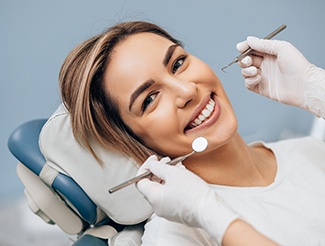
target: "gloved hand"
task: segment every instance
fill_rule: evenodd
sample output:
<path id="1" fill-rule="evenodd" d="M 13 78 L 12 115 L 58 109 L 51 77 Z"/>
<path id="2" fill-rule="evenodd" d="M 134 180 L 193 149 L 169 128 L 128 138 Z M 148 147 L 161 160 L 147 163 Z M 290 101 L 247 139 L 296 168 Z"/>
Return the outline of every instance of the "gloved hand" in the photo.
<path id="1" fill-rule="evenodd" d="M 252 55 L 245 58 L 240 62 L 238 62 L 239 66 L 243 68 L 242 73 L 245 78 L 245 86 L 250 90 L 277 101 L 305 109 L 313 113 L 317 116 L 325 117 L 325 71 L 313 65 L 302 55 L 300 51 L 291 44 L 284 41 L 259 39 L 255 37 L 248 37 L 246 41 L 237 44 L 238 51 L 242 52 L 249 47 L 253 48 L 256 52 Z"/>
<path id="2" fill-rule="evenodd" d="M 141 237 L 143 236 L 144 230 L 143 224 L 135 224 L 137 225 L 132 225 L 126 226 L 123 230 L 116 234 L 112 237 L 108 239 L 108 245 L 121 246 L 138 246 L 142 245 Z"/>
<path id="3" fill-rule="evenodd" d="M 188 170 L 183 165 L 171 166 L 165 164 L 170 158 L 164 158 L 159 162 L 156 156 L 152 156 L 139 168 L 138 175 L 143 173 L 149 170 L 158 178 L 158 182 L 147 179 L 143 179 L 137 183 L 138 190 L 142 193 L 152 206 L 156 214 L 171 221 L 182 223 L 194 227 L 199 227 L 204 229 L 221 245 L 223 235 L 230 224 L 239 217 L 237 213 L 232 210 L 204 180 Z"/>

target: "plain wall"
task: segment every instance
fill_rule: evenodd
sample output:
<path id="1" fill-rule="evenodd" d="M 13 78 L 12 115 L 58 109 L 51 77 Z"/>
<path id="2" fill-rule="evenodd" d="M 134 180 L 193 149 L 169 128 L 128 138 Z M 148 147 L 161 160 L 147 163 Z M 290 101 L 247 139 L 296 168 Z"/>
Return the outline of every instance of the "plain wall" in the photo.
<path id="1" fill-rule="evenodd" d="M 58 75 L 61 64 L 68 53 L 74 46 L 119 21 L 142 20 L 151 21 L 162 26 L 177 38 L 183 41 L 187 50 L 209 64 L 215 71 L 223 83 L 238 116 L 239 130 L 247 142 L 257 140 L 272 141 L 285 138 L 308 135 L 314 117 L 303 110 L 280 104 L 255 94 L 245 89 L 240 68 L 236 65 L 229 68 L 226 73 L 221 72 L 221 68 L 230 62 L 237 54 L 235 47 L 236 43 L 243 40 L 249 35 L 263 37 L 285 22 L 289 27 L 275 38 L 289 41 L 299 48 L 312 63 L 324 68 L 325 41 L 324 22 L 325 0 L 277 0 L 269 1 L 253 0 L 239 1 L 185 0 L 173 1 L 135 0 L 123 1 L 95 0 L 91 1 L 71 0 L 46 1 L 42 0 L 19 1 L 15 0 L 0 0 L 0 71 L 1 83 L 0 110 L 1 114 L 0 133 L 0 200 L 22 195 L 23 188 L 16 174 L 16 160 L 7 149 L 7 141 L 10 134 L 18 125 L 33 119 L 49 117 L 60 103 L 58 84 Z"/>

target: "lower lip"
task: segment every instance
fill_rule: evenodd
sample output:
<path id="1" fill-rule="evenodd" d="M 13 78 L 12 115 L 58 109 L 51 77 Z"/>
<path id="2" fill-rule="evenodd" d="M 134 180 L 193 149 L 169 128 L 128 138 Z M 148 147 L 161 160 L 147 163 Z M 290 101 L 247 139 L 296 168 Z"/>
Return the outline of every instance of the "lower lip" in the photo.
<path id="1" fill-rule="evenodd" d="M 201 129 L 208 127 L 212 125 L 219 119 L 221 111 L 221 108 L 219 102 L 217 100 L 215 95 L 214 94 L 213 99 L 215 103 L 215 106 L 213 111 L 209 118 L 204 121 L 203 123 L 198 126 L 191 129 L 184 131 L 187 133 L 199 130 L 203 130 Z"/>

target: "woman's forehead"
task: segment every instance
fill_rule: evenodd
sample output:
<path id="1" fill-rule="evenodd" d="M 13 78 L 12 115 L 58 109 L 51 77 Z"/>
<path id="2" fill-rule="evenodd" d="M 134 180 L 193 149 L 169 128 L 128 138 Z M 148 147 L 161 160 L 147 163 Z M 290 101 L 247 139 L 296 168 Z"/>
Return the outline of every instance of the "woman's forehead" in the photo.
<path id="1" fill-rule="evenodd" d="M 115 47 L 111 55 L 110 60 L 107 66 L 106 70 L 107 74 L 106 79 L 110 80 L 114 77 L 131 75 L 136 77 L 143 77 L 147 73 L 149 69 L 151 70 L 155 67 L 163 63 L 164 57 L 166 52 L 170 46 L 174 44 L 174 43 L 167 39 L 158 35 L 150 33 L 140 33 L 132 35 L 122 42 Z"/>
<path id="2" fill-rule="evenodd" d="M 156 34 L 150 33 L 137 33 L 139 34 L 134 34 L 130 36 L 124 40 L 114 48 L 114 54 L 112 55 L 124 55 L 122 54 L 128 55 L 135 54 L 139 55 L 144 56 L 147 54 L 153 53 L 153 51 L 157 51 L 157 49 L 167 49 L 170 45 L 174 44 L 170 40 Z"/>

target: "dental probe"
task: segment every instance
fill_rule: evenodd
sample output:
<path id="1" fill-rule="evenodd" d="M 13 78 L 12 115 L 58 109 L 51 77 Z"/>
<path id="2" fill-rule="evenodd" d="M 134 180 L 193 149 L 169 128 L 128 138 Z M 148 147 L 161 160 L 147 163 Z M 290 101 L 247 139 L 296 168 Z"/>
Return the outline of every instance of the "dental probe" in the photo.
<path id="1" fill-rule="evenodd" d="M 233 64 L 239 61 L 240 61 L 247 56 L 251 54 L 254 50 L 251 48 L 249 48 L 235 58 L 233 61 L 226 66 L 221 69 L 224 73 L 225 71 L 225 69 L 229 67 Z M 267 40 L 272 38 L 286 28 L 286 27 L 285 23 L 278 28 L 263 38 Z"/>
<path id="2" fill-rule="evenodd" d="M 205 150 L 207 148 L 208 144 L 207 139 L 203 137 L 197 137 L 192 143 L 192 147 L 193 151 L 188 154 L 176 158 L 166 163 L 166 164 L 171 165 L 175 165 L 193 154 L 197 152 L 201 152 Z M 150 176 L 152 174 L 151 171 L 148 171 L 144 173 L 135 177 L 116 186 L 110 189 L 109 188 L 109 193 L 113 193 L 132 184 L 137 182 L 144 178 L 146 178 Z"/>

